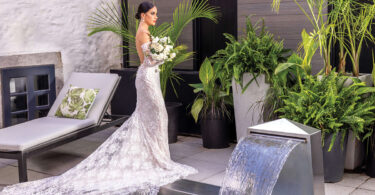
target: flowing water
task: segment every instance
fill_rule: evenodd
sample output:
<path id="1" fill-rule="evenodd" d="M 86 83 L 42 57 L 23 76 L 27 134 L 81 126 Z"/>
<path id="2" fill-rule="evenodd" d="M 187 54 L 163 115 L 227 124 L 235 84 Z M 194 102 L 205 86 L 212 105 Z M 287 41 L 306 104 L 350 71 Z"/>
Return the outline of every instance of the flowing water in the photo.
<path id="1" fill-rule="evenodd" d="M 292 150 L 301 142 L 297 140 L 269 136 L 255 135 L 253 134 L 240 140 L 233 152 L 227 168 L 225 177 L 220 190 L 220 195 L 271 195 L 273 190 L 284 164 Z"/>

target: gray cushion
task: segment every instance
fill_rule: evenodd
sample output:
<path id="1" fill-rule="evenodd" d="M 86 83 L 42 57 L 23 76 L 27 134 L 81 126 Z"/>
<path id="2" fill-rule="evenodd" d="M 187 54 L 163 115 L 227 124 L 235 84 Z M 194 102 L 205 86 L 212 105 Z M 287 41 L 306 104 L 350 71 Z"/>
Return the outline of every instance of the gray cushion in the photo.
<path id="1" fill-rule="evenodd" d="M 109 102 L 110 97 L 113 95 L 116 86 L 119 81 L 120 77 L 116 74 L 102 73 L 80 73 L 74 72 L 70 77 L 64 84 L 64 86 L 57 97 L 48 114 L 48 116 L 54 116 L 58 107 L 61 103 L 70 86 L 71 85 L 84 88 L 92 88 L 99 89 L 99 92 L 96 97 L 94 104 L 90 110 L 87 117 L 89 119 L 93 119 L 95 122 L 95 124 L 99 124 L 101 118 L 104 113 L 104 109 Z"/>
<path id="2" fill-rule="evenodd" d="M 0 151 L 22 151 L 28 148 L 58 137 L 88 126 L 95 125 L 95 122 L 92 118 L 83 120 L 75 119 L 62 118 L 52 117 L 45 117 L 33 120 L 6 128 L 0 129 Z"/>

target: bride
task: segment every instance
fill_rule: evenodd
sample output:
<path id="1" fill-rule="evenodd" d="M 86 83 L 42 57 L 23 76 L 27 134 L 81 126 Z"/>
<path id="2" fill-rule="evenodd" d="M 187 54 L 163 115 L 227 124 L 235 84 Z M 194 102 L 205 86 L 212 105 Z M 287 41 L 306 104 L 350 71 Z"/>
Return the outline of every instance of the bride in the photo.
<path id="1" fill-rule="evenodd" d="M 139 6 L 136 18 L 141 20 L 136 36 L 136 47 L 141 63 L 136 76 L 137 102 L 135 110 L 129 119 L 119 128 L 95 151 L 83 161 L 71 169 L 61 175 L 34 181 L 17 184 L 5 187 L 0 194 L 52 194 L 128 194 L 157 194 L 160 186 L 173 182 L 189 175 L 197 173 L 197 170 L 189 166 L 177 163 L 171 160 L 169 151 L 167 130 L 168 118 L 160 86 L 158 66 L 164 62 L 156 61 L 148 57 L 150 38 L 150 34 L 148 30 L 149 25 L 155 25 L 157 18 L 157 9 L 152 3 L 146 2 L 142 2 Z"/>

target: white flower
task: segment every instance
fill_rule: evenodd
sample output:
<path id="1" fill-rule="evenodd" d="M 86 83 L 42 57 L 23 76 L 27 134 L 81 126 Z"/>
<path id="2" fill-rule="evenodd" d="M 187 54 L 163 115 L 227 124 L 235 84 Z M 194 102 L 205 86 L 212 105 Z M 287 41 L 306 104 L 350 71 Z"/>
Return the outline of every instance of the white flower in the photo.
<path id="1" fill-rule="evenodd" d="M 167 37 L 164 37 L 159 40 L 163 43 L 166 43 L 167 41 Z"/>
<path id="2" fill-rule="evenodd" d="M 176 53 L 171 53 L 170 56 L 172 59 L 176 57 Z"/>
<path id="3" fill-rule="evenodd" d="M 162 56 L 160 55 L 156 55 L 154 59 L 153 57 L 154 60 L 161 61 L 162 60 Z"/>
<path id="4" fill-rule="evenodd" d="M 158 43 L 154 43 L 152 46 L 152 48 L 154 48 L 156 52 L 162 52 L 164 48 L 163 46 Z"/>
<path id="5" fill-rule="evenodd" d="M 167 56 L 167 54 L 168 56 L 170 52 L 168 51 L 170 50 L 167 50 L 166 47 L 162 53 Z"/>
<path id="6" fill-rule="evenodd" d="M 169 52 L 171 52 L 169 51 L 173 49 L 173 46 L 169 45 L 167 45 L 165 49 Z"/>
<path id="7" fill-rule="evenodd" d="M 154 44 L 155 43 L 159 42 L 159 37 L 155 37 L 153 40 Z"/>
<path id="8" fill-rule="evenodd" d="M 162 53 L 163 54 L 160 54 L 161 61 L 162 60 L 164 60 L 168 57 L 166 55 Z"/>

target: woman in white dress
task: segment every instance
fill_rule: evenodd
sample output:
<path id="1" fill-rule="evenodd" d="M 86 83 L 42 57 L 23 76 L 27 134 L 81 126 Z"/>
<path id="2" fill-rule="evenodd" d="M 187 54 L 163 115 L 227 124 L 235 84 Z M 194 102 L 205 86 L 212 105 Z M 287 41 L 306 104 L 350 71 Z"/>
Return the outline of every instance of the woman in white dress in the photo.
<path id="1" fill-rule="evenodd" d="M 136 45 L 141 64 L 138 70 L 136 78 L 137 100 L 136 109 L 128 120 L 119 128 L 96 150 L 84 160 L 74 167 L 61 175 L 38 180 L 13 185 L 5 187 L 0 194 L 20 194 L 24 195 L 29 194 L 70 194 L 157 194 L 159 187 L 185 177 L 191 174 L 197 173 L 197 170 L 189 166 L 177 163 L 171 160 L 169 151 L 167 130 L 168 118 L 160 86 L 159 70 L 158 66 L 164 62 L 159 61 L 155 61 L 148 56 L 150 40 L 150 34 L 148 30 L 149 25 L 155 25 L 157 18 L 157 9 L 152 3 L 146 2 L 142 2 L 139 6 L 136 18 L 141 20 L 136 36 Z"/>

